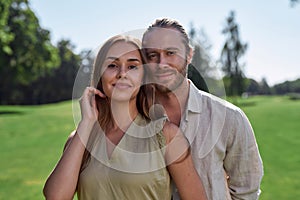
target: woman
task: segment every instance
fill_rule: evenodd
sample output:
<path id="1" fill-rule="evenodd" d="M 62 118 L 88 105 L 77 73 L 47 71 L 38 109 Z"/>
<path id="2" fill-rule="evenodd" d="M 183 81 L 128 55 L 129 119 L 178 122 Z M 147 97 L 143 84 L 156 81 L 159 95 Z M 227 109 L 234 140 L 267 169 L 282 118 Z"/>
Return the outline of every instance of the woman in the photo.
<path id="1" fill-rule="evenodd" d="M 149 109 L 152 104 L 151 87 L 145 84 L 144 76 L 145 71 L 141 54 L 139 40 L 120 35 L 110 38 L 99 51 L 95 61 L 90 85 L 97 87 L 87 87 L 83 93 L 80 102 L 82 118 L 78 125 L 77 130 L 72 133 L 66 143 L 64 153 L 46 182 L 43 193 L 47 199 L 72 199 L 76 191 L 79 199 L 171 199 L 171 191 L 170 176 L 174 180 L 182 199 L 207 199 L 200 179 L 193 165 L 187 142 L 176 126 L 168 122 L 166 118 L 158 115 L 157 109 Z"/>

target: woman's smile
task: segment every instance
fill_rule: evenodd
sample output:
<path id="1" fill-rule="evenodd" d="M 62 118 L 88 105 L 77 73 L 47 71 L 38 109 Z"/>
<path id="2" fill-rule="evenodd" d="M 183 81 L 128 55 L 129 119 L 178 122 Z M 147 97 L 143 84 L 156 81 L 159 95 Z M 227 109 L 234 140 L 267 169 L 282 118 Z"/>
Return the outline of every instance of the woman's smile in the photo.
<path id="1" fill-rule="evenodd" d="M 114 85 L 112 86 L 118 89 L 125 90 L 123 89 L 128 89 L 132 87 L 132 85 L 128 83 L 120 82 L 118 82 L 111 85 Z"/>

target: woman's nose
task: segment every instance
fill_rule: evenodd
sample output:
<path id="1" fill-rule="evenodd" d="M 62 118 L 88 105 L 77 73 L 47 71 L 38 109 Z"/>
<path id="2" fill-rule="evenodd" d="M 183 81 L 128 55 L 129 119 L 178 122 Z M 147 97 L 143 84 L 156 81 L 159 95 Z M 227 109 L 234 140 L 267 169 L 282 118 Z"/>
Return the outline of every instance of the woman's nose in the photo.
<path id="1" fill-rule="evenodd" d="M 124 66 L 121 66 L 118 71 L 117 78 L 125 78 L 127 74 L 127 72 Z"/>

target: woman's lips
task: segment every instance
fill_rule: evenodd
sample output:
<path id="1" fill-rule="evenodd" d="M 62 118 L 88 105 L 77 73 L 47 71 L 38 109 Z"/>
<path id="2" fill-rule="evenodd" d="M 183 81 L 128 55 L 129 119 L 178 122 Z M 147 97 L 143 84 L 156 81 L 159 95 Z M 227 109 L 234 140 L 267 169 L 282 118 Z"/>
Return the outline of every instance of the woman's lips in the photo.
<path id="1" fill-rule="evenodd" d="M 120 89 L 126 89 L 132 87 L 130 84 L 126 83 L 117 83 L 113 84 L 114 87 Z"/>

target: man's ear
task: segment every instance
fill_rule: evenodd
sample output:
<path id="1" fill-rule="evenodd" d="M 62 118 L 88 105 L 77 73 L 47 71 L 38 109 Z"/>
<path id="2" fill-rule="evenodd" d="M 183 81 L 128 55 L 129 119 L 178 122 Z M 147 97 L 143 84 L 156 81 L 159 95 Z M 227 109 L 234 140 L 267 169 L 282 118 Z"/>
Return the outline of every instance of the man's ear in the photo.
<path id="1" fill-rule="evenodd" d="M 193 54 L 193 47 L 192 49 L 190 46 L 189 51 L 187 54 L 187 64 L 190 64 L 192 60 Z"/>

